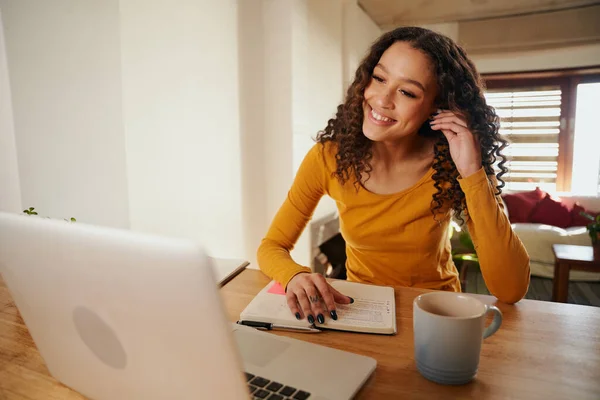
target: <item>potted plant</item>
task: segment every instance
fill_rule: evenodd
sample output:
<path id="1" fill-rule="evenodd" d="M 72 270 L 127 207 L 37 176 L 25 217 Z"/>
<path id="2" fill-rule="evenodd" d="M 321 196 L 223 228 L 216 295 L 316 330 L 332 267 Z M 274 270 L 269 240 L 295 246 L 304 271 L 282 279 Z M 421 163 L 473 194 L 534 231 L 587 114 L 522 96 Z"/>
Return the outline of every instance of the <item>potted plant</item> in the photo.
<path id="1" fill-rule="evenodd" d="M 27 209 L 23 210 L 23 213 L 29 215 L 38 215 L 38 213 L 35 209 L 34 207 L 30 207 Z M 76 218 L 72 217 L 68 220 L 65 218 L 64 220 L 68 222 L 76 222 Z M 49 218 L 51 217 L 47 217 L 45 218 Z"/>
<path id="2" fill-rule="evenodd" d="M 594 259 L 600 259 L 600 214 L 594 216 L 585 212 L 579 213 L 591 222 L 587 225 L 587 230 L 590 236 L 594 253 Z"/>
<path id="3" fill-rule="evenodd" d="M 479 262 L 472 239 L 467 231 L 463 229 L 456 223 L 454 227 L 452 223 L 449 229 L 450 229 L 450 239 L 456 234 L 458 234 L 457 240 L 453 240 L 452 258 L 459 271 L 459 278 L 463 291 L 466 291 L 468 283 L 467 275 L 469 270 L 474 271 L 479 270 Z"/>

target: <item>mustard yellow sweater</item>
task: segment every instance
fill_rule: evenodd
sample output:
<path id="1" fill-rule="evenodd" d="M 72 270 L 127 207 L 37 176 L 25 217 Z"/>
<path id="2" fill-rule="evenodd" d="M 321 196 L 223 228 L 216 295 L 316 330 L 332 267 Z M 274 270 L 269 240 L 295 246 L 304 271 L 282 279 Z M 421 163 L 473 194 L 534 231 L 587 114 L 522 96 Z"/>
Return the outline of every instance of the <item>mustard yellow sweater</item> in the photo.
<path id="1" fill-rule="evenodd" d="M 264 273 L 286 287 L 290 279 L 301 272 L 310 272 L 310 268 L 298 264 L 292 260 L 290 253 L 322 196 L 326 194 L 335 200 L 339 211 L 341 232 L 346 242 L 348 280 L 386 285 L 395 285 L 454 291 L 460 291 L 458 272 L 452 260 L 449 232 L 450 210 L 434 219 L 430 209 L 432 196 L 435 192 L 432 169 L 413 186 L 399 193 L 387 195 L 375 194 L 361 187 L 358 191 L 351 180 L 342 185 L 332 173 L 335 169 L 336 144 L 329 142 L 325 144 L 316 144 L 309 152 L 301 164 L 287 198 L 279 210 L 258 250 L 258 263 Z M 467 226 L 476 249 L 484 279 L 490 292 L 501 301 L 511 303 L 519 301 L 526 293 L 530 280 L 529 258 L 519 238 L 515 235 L 503 210 L 503 204 L 495 197 L 494 178 L 487 176 L 483 168 L 476 173 L 458 181 L 465 194 L 468 211 Z"/>

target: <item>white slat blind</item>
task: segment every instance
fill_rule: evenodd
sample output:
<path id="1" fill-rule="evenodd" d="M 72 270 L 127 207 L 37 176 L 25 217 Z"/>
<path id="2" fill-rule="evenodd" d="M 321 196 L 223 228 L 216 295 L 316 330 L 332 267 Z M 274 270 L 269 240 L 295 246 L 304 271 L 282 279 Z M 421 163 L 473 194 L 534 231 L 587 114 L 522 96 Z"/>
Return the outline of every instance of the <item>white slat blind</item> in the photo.
<path id="1" fill-rule="evenodd" d="M 511 143 L 503 152 L 509 161 L 505 164 L 510 171 L 503 176 L 508 190 L 533 190 L 537 186 L 546 191 L 555 192 L 558 166 L 559 140 L 561 109 L 561 90 L 559 86 L 545 86 L 514 89 L 502 89 L 488 90 L 485 96 L 489 105 L 495 108 L 497 113 L 501 119 L 500 126 L 500 134 Z"/>

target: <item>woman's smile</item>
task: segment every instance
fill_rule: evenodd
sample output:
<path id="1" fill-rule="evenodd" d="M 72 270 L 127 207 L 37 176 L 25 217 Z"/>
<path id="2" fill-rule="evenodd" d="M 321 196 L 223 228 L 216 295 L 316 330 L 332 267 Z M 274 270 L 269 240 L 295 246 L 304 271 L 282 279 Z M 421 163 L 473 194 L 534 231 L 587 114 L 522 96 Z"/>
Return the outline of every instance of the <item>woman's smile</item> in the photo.
<path id="1" fill-rule="evenodd" d="M 367 103 L 368 111 L 368 117 L 371 122 L 376 125 L 381 126 L 390 126 L 396 123 L 397 121 L 384 115 L 382 112 L 377 111 L 369 105 Z"/>

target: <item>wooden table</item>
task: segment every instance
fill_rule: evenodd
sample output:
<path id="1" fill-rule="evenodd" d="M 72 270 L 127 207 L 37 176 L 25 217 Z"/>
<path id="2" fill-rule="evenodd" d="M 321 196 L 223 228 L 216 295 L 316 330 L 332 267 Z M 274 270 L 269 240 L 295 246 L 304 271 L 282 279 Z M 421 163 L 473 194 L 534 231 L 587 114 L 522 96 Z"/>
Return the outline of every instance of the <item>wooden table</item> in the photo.
<path id="1" fill-rule="evenodd" d="M 569 276 L 570 270 L 580 270 L 594 272 L 600 272 L 600 259 L 594 258 L 593 246 L 566 245 L 562 244 L 553 244 L 552 247 L 555 258 L 555 266 L 553 284 L 552 300 L 558 302 L 567 302 L 568 294 Z"/>
<path id="2" fill-rule="evenodd" d="M 600 399 L 600 308 L 556 303 L 524 300 L 513 306 L 497 303 L 504 314 L 504 323 L 498 332 L 483 343 L 479 374 L 472 383 L 461 386 L 443 386 L 427 381 L 416 370 L 413 354 L 412 300 L 424 290 L 398 288 L 396 294 L 398 335 L 387 336 L 337 332 L 326 332 L 315 334 L 280 332 L 274 333 L 374 357 L 378 363 L 376 371 L 358 395 L 358 399 L 551 399 Z M 83 397 L 57 382 L 50 376 L 2 281 L 0 279 L 0 400 L 79 399 Z M 260 271 L 247 269 L 221 289 L 229 319 L 235 321 L 242 310 L 269 280 Z M 476 296 L 488 304 L 495 303 L 495 299 L 488 296 Z"/>

